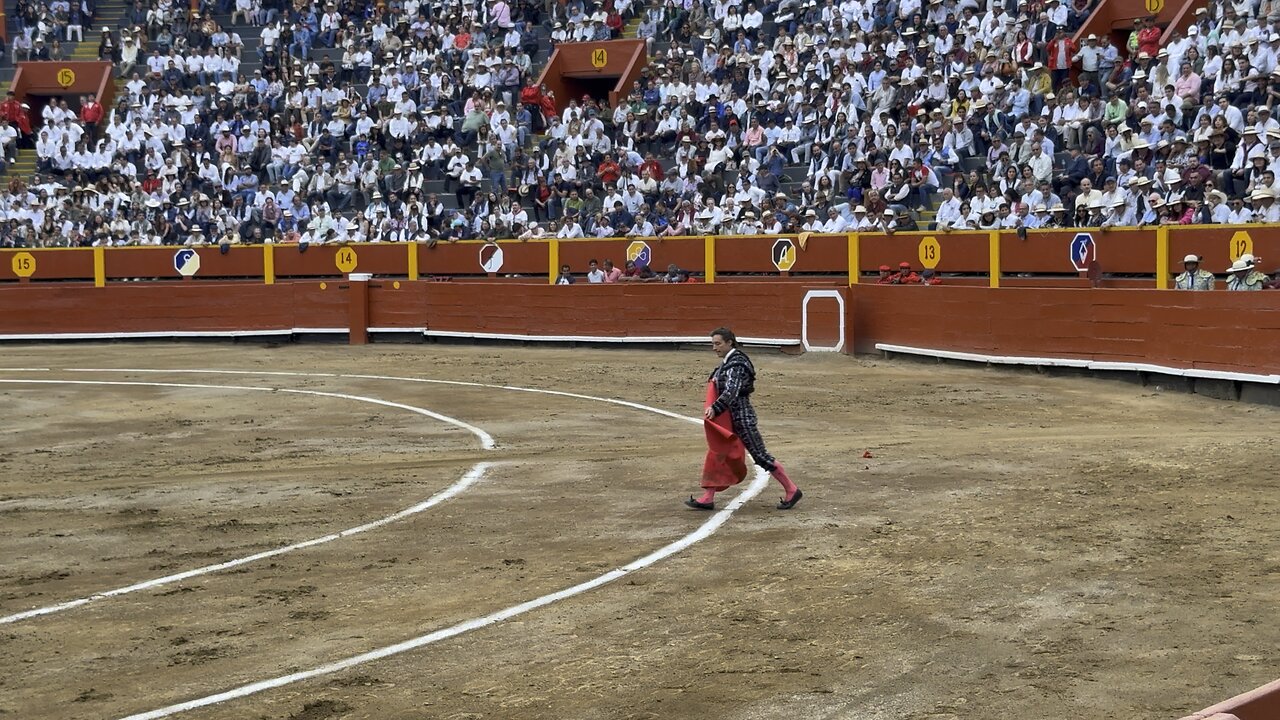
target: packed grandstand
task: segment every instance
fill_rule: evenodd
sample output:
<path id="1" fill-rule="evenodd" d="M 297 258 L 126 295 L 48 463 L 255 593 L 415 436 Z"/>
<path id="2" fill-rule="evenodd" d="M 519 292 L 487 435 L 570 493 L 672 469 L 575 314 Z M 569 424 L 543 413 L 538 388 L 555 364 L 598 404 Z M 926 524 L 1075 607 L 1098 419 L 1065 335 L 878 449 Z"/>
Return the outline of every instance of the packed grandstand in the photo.
<path id="1" fill-rule="evenodd" d="M 725 0 L 525 4 L 394 0 L 384 3 L 235 0 L 136 3 L 108 9 L 112 1 L 21 0 L 10 16 L 12 60 L 59 58 L 81 41 L 114 63 L 119 78 L 116 102 L 105 108 L 92 97 L 65 98 L 33 112 L 13 96 L 0 105 L 0 142 L 7 162 L 34 147 L 35 175 L 11 171 L 0 204 L 4 246 L 374 242 L 864 231 L 1002 229 L 1280 221 L 1280 123 L 1269 110 L 1280 98 L 1280 35 L 1253 2 L 1210 4 L 1184 34 L 1140 21 L 1123 47 L 1109 37 L 1070 39 L 1092 9 L 1088 1 L 977 4 L 974 0 L 785 0 L 763 4 Z M 536 80 L 555 43 L 619 38 L 645 38 L 650 61 L 628 96 L 613 107 L 591 96 L 557 99 Z"/>

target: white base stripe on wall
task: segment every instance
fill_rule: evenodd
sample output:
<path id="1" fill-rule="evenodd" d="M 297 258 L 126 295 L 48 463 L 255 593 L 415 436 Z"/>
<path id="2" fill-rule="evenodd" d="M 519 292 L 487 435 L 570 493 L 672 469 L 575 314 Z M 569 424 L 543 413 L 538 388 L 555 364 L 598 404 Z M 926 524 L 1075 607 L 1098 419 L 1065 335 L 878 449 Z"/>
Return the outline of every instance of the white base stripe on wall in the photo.
<path id="1" fill-rule="evenodd" d="M 1280 384 L 1280 374 L 1255 374 L 1192 368 L 1179 368 L 1152 364 L 1108 361 L 1094 361 L 1086 359 L 995 355 L 914 347 L 882 343 L 876 343 L 875 348 L 880 351 L 963 361 L 1010 365 L 1065 367 L 1102 371 L 1122 371 L 1155 373 L 1181 377 L 1274 384 Z"/>

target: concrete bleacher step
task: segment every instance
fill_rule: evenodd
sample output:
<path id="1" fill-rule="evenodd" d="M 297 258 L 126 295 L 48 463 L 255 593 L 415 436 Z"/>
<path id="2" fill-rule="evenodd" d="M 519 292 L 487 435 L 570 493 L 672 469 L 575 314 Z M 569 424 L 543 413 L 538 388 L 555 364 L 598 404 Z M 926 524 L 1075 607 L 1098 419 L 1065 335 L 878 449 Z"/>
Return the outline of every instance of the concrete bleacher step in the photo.
<path id="1" fill-rule="evenodd" d="M 25 176 L 34 175 L 36 168 L 36 162 L 37 158 L 35 148 L 19 148 L 16 161 L 7 168 L 9 172 Z"/>
<path id="2" fill-rule="evenodd" d="M 69 60 L 84 61 L 98 60 L 98 40 L 101 28 L 106 26 L 117 33 L 123 23 L 127 7 L 122 0 L 106 0 L 96 6 L 93 20 L 84 24 L 84 42 L 63 43 Z"/>

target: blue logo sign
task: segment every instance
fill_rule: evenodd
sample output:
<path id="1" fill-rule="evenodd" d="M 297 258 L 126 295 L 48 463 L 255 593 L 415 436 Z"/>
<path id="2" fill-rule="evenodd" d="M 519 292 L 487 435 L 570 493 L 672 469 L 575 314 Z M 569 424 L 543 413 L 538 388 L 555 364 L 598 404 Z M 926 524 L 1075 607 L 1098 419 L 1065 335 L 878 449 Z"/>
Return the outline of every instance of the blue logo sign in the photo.
<path id="1" fill-rule="evenodd" d="M 1082 232 L 1075 235 L 1070 246 L 1070 259 L 1073 266 L 1078 272 L 1088 271 L 1090 263 L 1097 259 L 1097 246 L 1091 234 Z"/>
<path id="2" fill-rule="evenodd" d="M 195 275 L 200 269 L 200 258 L 198 253 L 194 249 L 186 248 L 177 251 L 174 256 L 173 263 L 176 271 L 184 277 L 190 277 Z"/>

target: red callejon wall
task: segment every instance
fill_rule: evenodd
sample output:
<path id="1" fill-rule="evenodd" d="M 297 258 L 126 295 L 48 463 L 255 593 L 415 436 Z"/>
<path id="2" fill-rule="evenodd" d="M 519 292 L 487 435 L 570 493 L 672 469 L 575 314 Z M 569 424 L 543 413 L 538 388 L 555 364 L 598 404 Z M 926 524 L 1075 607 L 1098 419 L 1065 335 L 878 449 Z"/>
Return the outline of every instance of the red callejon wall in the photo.
<path id="1" fill-rule="evenodd" d="M 1004 356 L 1071 358 L 1265 374 L 1280 373 L 1280 315 L 1274 308 L 1280 296 L 1269 292 L 1245 293 L 1201 293 L 1143 290 L 857 286 L 848 313 L 857 352 L 871 352 L 878 343 Z"/>
<path id="2" fill-rule="evenodd" d="M 0 285 L 0 336 L 257 331 L 398 329 L 458 335 L 622 339 L 702 338 L 712 327 L 730 325 L 742 336 L 816 348 L 874 352 L 877 343 L 1001 356 L 1067 358 L 1270 375 L 1280 373 L 1280 314 L 1273 309 L 1280 294 L 1140 290 L 891 286 L 772 282 L 744 282 L 552 286 L 541 282 L 441 282 L 376 279 L 368 283 L 331 279 L 275 282 L 215 281 L 110 283 L 100 288 L 84 283 L 30 283 Z"/>
<path id="3" fill-rule="evenodd" d="M 818 286 L 800 283 L 638 284 L 556 286 L 544 284 L 473 282 L 444 283 L 377 280 L 367 284 L 370 328 L 431 330 L 444 333 L 617 338 L 700 338 L 719 325 L 730 325 L 742 336 L 800 342 L 803 296 L 812 288 L 843 294 L 840 285 Z M 365 291 L 365 284 L 333 280 L 282 282 L 269 285 L 243 282 L 159 282 L 113 283 L 101 289 L 83 284 L 37 284 L 0 286 L 0 336 L 57 335 L 79 333 L 132 333 L 266 331 L 349 328 L 351 293 Z M 815 309 L 814 321 L 822 337 L 835 337 L 840 317 L 833 305 Z"/>
<path id="4" fill-rule="evenodd" d="M 426 305 L 432 331 L 530 335 L 624 337 L 701 337 L 717 326 L 729 325 L 743 337 L 799 340 L 801 327 L 801 307 L 804 294 L 814 286 L 795 283 L 641 284 L 594 285 L 581 283 L 570 286 L 470 283 L 436 283 L 426 289 Z"/>

